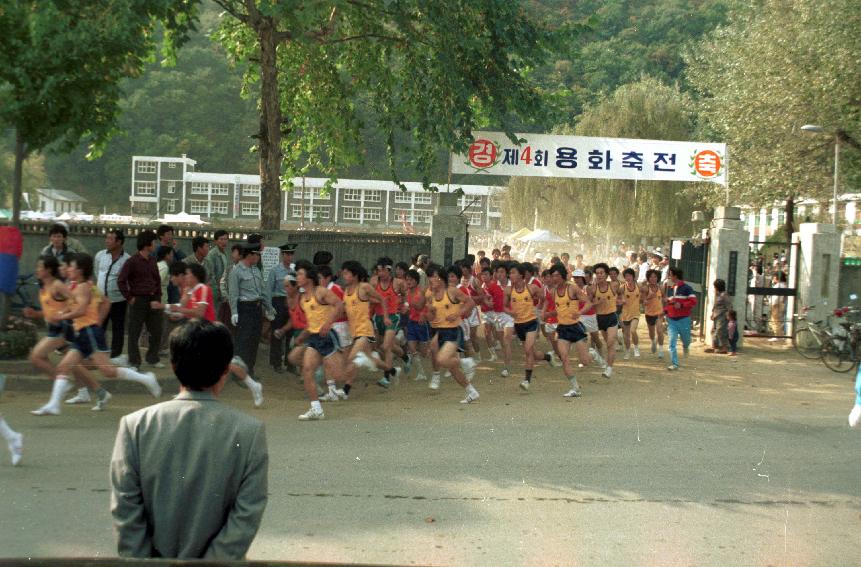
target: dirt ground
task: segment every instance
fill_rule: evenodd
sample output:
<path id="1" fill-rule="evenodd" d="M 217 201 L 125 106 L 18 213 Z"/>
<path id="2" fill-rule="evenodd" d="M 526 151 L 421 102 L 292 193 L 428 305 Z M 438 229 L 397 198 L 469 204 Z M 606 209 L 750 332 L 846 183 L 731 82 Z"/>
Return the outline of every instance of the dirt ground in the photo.
<path id="1" fill-rule="evenodd" d="M 539 365 L 529 393 L 517 388 L 523 372 L 516 363 L 510 378 L 499 378 L 500 363 L 482 363 L 475 382 L 482 398 L 475 404 L 461 406 L 462 390 L 449 378 L 438 393 L 408 378 L 388 391 L 375 386 L 370 375 L 355 387 L 350 401 L 325 405 L 326 421 L 303 424 L 295 418 L 308 407 L 295 376 L 259 372 L 266 394 L 265 408 L 254 410 L 247 392 L 229 384 L 222 399 L 266 421 L 270 454 L 270 496 L 261 529 L 249 553 L 249 559 L 453 565 L 850 565 L 861 541 L 860 455 L 861 431 L 849 430 L 846 419 L 853 402 L 853 375 L 832 373 L 819 362 L 805 360 L 782 344 L 748 341 L 740 357 L 704 354 L 698 343 L 680 371 L 672 373 L 645 348 L 642 359 L 617 362 L 614 378 L 606 381 L 595 367 L 579 372 L 583 398 L 562 398 L 567 386 L 560 369 Z M 115 396 L 108 411 L 97 413 L 86 407 L 65 408 L 62 417 L 38 418 L 28 414 L 49 395 L 47 381 L 11 376 L 0 409 L 12 427 L 26 435 L 23 465 L 12 469 L 4 452 L 0 461 L 0 557 L 115 556 L 109 508 L 108 461 L 120 416 L 154 401 L 133 385 L 108 383 Z M 176 391 L 175 381 L 162 371 L 168 388 Z"/>

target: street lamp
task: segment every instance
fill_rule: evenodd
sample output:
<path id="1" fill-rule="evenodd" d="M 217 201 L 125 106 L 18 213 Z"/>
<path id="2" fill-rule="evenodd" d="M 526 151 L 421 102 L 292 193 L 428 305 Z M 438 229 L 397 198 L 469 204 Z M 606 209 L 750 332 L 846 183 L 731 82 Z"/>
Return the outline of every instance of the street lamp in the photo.
<path id="1" fill-rule="evenodd" d="M 835 228 L 837 225 L 838 195 L 838 178 L 839 166 L 840 138 L 839 131 L 835 130 L 834 133 L 835 148 L 834 161 L 833 188 L 833 213 L 832 217 Z M 826 129 L 819 125 L 808 124 L 800 127 L 802 131 L 814 133 L 830 133 Z"/>

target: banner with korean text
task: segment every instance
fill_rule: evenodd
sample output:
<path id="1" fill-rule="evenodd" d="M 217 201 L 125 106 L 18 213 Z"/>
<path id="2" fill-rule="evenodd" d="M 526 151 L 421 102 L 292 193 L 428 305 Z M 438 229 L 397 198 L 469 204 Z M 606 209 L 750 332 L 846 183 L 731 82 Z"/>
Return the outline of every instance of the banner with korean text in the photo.
<path id="1" fill-rule="evenodd" d="M 535 134 L 516 134 L 522 144 L 516 145 L 502 132 L 474 132 L 475 141 L 470 147 L 467 155 L 452 154 L 452 173 L 509 176 L 531 176 L 581 178 L 678 181 L 687 182 L 710 182 L 727 185 L 727 163 L 726 144 L 711 143 Z"/>

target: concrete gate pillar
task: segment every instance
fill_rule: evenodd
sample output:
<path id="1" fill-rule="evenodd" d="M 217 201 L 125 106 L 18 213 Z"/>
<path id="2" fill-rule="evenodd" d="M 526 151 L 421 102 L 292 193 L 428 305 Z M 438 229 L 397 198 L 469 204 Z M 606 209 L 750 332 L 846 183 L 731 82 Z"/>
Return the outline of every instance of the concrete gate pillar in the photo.
<path id="1" fill-rule="evenodd" d="M 459 194 L 455 193 L 438 193 L 438 197 L 436 210 L 431 220 L 431 262 L 443 265 L 450 265 L 454 260 L 464 259 L 467 243 L 467 227 L 468 219 L 460 213 L 458 202 Z"/>
<path id="2" fill-rule="evenodd" d="M 740 209 L 736 207 L 717 207 L 710 228 L 710 245 L 705 295 L 706 301 L 704 314 L 705 326 L 705 342 L 712 346 L 712 333 L 714 325 L 710 317 L 715 300 L 713 281 L 719 278 L 727 282 L 727 291 L 740 322 L 738 330 L 740 347 L 743 339 L 743 324 L 745 315 L 749 257 L 749 234 L 740 218 Z"/>
<path id="3" fill-rule="evenodd" d="M 803 223 L 799 225 L 799 232 L 793 233 L 793 242 L 799 244 L 799 266 L 796 287 L 799 307 L 816 306 L 808 312 L 813 320 L 822 320 L 838 306 L 838 287 L 840 256 L 840 235 L 833 224 Z"/>

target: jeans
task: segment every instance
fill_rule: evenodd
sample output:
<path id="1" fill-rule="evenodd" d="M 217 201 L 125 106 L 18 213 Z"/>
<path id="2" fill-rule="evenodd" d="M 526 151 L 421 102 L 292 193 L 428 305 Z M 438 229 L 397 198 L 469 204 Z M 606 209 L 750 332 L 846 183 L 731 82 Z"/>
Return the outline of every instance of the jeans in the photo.
<path id="1" fill-rule="evenodd" d="M 159 346 L 161 342 L 163 322 L 163 311 L 155 310 L 150 307 L 150 301 L 159 299 L 159 296 L 136 296 L 129 309 L 129 337 L 128 346 L 129 364 L 134 367 L 139 367 L 141 363 L 141 356 L 139 348 L 139 340 L 142 329 L 145 324 L 149 335 L 149 346 L 146 357 L 147 363 L 154 364 L 159 363 Z"/>
<path id="2" fill-rule="evenodd" d="M 856 405 L 861 405 L 861 367 L 860 365 L 856 374 L 855 390 L 856 394 L 856 402 L 855 400 Z"/>
<path id="3" fill-rule="evenodd" d="M 677 338 L 681 337 L 684 349 L 687 350 L 691 342 L 691 321 L 690 317 L 685 317 L 678 319 L 674 319 L 667 317 L 668 327 L 669 350 L 672 364 L 678 366 L 679 362 L 677 351 Z"/>
<path id="4" fill-rule="evenodd" d="M 729 340 L 729 352 L 733 353 L 737 352 L 737 347 L 739 336 L 737 331 Z"/>
<path id="5" fill-rule="evenodd" d="M 110 310 L 102 326 L 103 330 L 107 331 L 108 323 L 111 322 L 111 346 L 110 357 L 113 358 L 121 355 L 123 351 L 125 332 L 125 326 L 127 307 L 127 302 L 124 300 L 111 303 Z"/>

